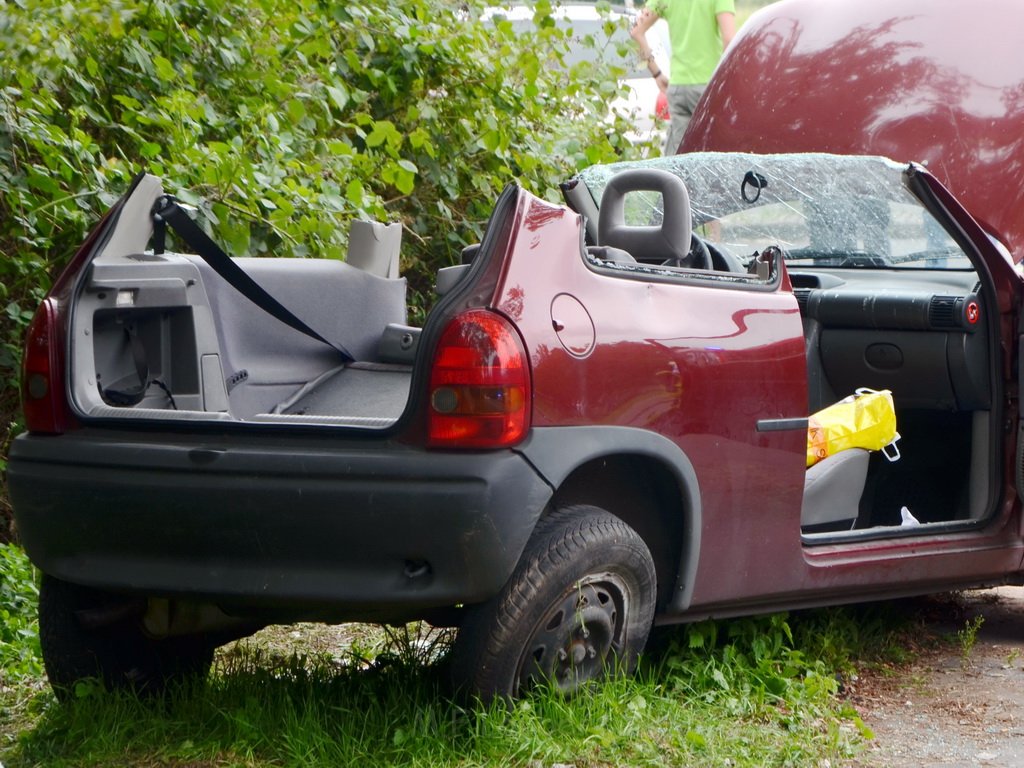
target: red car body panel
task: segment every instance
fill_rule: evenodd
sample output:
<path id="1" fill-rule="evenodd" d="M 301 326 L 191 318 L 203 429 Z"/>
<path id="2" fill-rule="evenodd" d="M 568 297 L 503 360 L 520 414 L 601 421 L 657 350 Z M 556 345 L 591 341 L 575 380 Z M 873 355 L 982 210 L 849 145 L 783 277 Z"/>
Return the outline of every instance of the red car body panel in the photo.
<path id="1" fill-rule="evenodd" d="M 494 306 L 513 321 L 524 336 L 534 373 L 534 427 L 628 425 L 667 435 L 690 460 L 700 481 L 700 543 L 691 602 L 684 607 L 691 616 L 740 614 L 760 606 L 829 603 L 850 596 L 908 593 L 988 580 L 999 581 L 1020 568 L 1024 557 L 1019 504 L 1012 481 L 1000 490 L 1006 502 L 984 530 L 808 547 L 801 540 L 800 517 L 805 475 L 806 436 L 803 431 L 757 432 L 757 420 L 806 417 L 807 398 L 804 338 L 797 304 L 786 275 L 775 291 L 758 291 L 708 285 L 633 280 L 601 273 L 578 258 L 583 226 L 580 216 L 521 191 L 507 247 L 506 269 L 495 292 Z M 1004 477 L 1013 480 L 1012 462 L 1008 459 Z M 1008 266 L 996 247 L 989 256 Z"/>
<path id="2" fill-rule="evenodd" d="M 685 287 L 687 311 L 673 314 L 678 287 L 608 279 L 589 271 L 577 258 L 544 258 L 552 247 L 576 250 L 581 234 L 564 214 L 525 203 L 523 239 L 497 304 L 525 329 L 540 393 L 583 392 L 587 395 L 575 403 L 540 399 L 534 406 L 538 425 L 627 421 L 668 433 L 698 468 L 702 506 L 701 544 L 691 611 L 735 614 L 758 602 L 827 602 L 848 594 L 889 593 L 1002 577 L 1022 566 L 1022 522 L 1013 469 L 1014 435 L 1005 440 L 1003 506 L 984 529 L 970 532 L 809 547 L 801 544 L 799 515 L 804 476 L 804 436 L 798 433 L 755 434 L 753 414 L 806 415 L 803 340 L 795 302 L 786 290 L 771 294 Z M 858 3 L 788 0 L 761 9 L 743 28 L 713 78 L 679 151 L 816 152 L 881 155 L 922 164 L 950 191 L 934 190 L 981 242 L 979 224 L 1007 246 L 1015 263 L 1024 258 L 1024 188 L 1024 60 L 1017 55 L 1024 43 L 1020 24 L 994 22 L 1020 16 L 1018 6 L 1008 1 L 988 3 L 985 13 L 966 13 L 961 5 L 931 0 L 868 0 Z M 1015 343 L 1021 278 L 994 245 L 984 254 L 996 288 L 1007 391 L 1016 394 Z M 566 364 L 575 355 L 552 329 L 548 309 L 559 287 L 568 285 L 586 310 L 573 337 L 595 338 L 585 366 Z M 647 392 L 615 384 L 617 377 L 650 380 Z M 700 327 L 704 317 L 731 317 L 730 328 Z M 647 342 L 629 341 L 638 328 L 649 329 Z M 720 303 L 736 298 L 736 313 L 726 312 Z M 723 348 L 710 355 L 702 350 L 717 343 Z M 1016 419 L 1016 403 L 1008 402 L 1007 412 Z"/>
<path id="3" fill-rule="evenodd" d="M 1024 186 L 1024 59 L 1024 21 L 1018 1 L 990 0 L 975 8 L 947 0 L 784 0 L 761 9 L 742 28 L 716 71 L 679 151 L 830 152 L 840 154 L 878 154 L 900 161 L 923 163 L 1014 255 L 1015 262 L 1024 258 Z"/>
<path id="4" fill-rule="evenodd" d="M 987 2 L 983 12 L 967 11 L 962 4 L 932 0 L 865 0 L 856 3 L 822 0 L 785 0 L 762 9 L 742 28 L 717 70 L 678 151 L 827 152 L 841 154 L 875 154 L 922 164 L 948 189 L 936 192 L 951 209 L 961 203 L 957 218 L 982 242 L 978 224 L 1006 245 L 1014 262 L 1024 260 L 1024 187 L 1024 60 L 1018 55 L 1024 42 L 1019 4 L 1006 0 Z M 765 547 L 748 533 L 740 538 L 752 547 L 748 560 L 730 560 L 745 572 L 756 557 L 757 567 L 750 579 L 803 595 L 872 589 L 890 593 L 899 585 L 934 583 L 939 586 L 988 574 L 994 577 L 1021 569 L 1022 512 L 1014 480 L 1015 434 L 1010 430 L 1005 441 L 1001 510 L 984 530 L 965 534 L 811 547 L 799 546 L 799 528 L 793 521 L 768 520 L 759 509 L 757 522 L 766 528 L 785 523 L 785 534 Z M 1004 374 L 1009 394 L 1008 420 L 1016 419 L 1017 374 L 1014 349 L 1017 343 L 1021 278 L 994 246 L 986 255 L 998 298 Z M 705 551 L 709 558 L 734 557 L 736 553 L 723 549 Z"/>
<path id="5" fill-rule="evenodd" d="M 671 439 L 689 458 L 701 482 L 701 551 L 694 602 L 712 602 L 750 595 L 752 589 L 766 594 L 790 589 L 787 576 L 749 578 L 745 569 L 721 570 L 719 562 L 749 562 L 761 548 L 792 551 L 786 540 L 799 541 L 799 517 L 805 467 L 806 437 L 802 431 L 757 432 L 758 419 L 806 417 L 806 380 L 803 339 L 797 303 L 785 280 L 775 292 L 630 280 L 598 273 L 578 258 L 582 234 L 580 217 L 524 194 L 521 201 L 510 267 L 498 289 L 497 307 L 515 321 L 526 339 L 534 374 L 534 426 L 628 425 L 657 432 Z M 736 509 L 753 509 L 765 523 L 762 535 L 750 537 L 746 518 L 731 513 Z M 572 299 L 562 291 L 572 285 Z"/>

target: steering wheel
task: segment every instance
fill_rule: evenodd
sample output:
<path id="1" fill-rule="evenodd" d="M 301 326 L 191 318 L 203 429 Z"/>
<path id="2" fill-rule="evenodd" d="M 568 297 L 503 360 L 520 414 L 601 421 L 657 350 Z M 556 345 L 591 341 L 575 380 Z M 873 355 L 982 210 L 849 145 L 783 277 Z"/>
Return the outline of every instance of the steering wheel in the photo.
<path id="1" fill-rule="evenodd" d="M 708 245 L 695 232 L 691 232 L 690 243 L 690 248 L 685 258 L 674 257 L 662 262 L 662 266 L 669 266 L 711 270 L 713 266 L 712 257 Z"/>

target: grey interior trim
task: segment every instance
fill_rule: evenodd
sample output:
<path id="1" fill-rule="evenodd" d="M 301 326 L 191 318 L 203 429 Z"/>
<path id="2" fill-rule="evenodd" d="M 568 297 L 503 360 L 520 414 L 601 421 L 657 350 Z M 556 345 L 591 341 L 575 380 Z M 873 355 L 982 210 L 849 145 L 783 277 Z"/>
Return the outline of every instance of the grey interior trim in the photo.
<path id="1" fill-rule="evenodd" d="M 160 408 L 135 407 L 129 408 L 110 406 L 104 404 L 92 406 L 88 414 L 89 416 L 99 418 L 136 419 L 142 419 L 172 421 L 236 421 L 230 414 L 221 412 L 194 410 L 179 410 Z"/>
<path id="2" fill-rule="evenodd" d="M 230 412 L 238 420 L 269 411 L 280 401 L 337 368 L 339 357 L 335 350 L 288 327 L 241 296 L 198 257 L 169 253 L 158 255 L 140 253 L 94 261 L 78 298 L 72 328 L 73 397 L 85 416 L 108 412 L 99 390 L 121 381 L 136 382 L 137 374 L 126 338 L 126 326 L 132 324 L 146 349 L 151 377 L 168 386 L 182 411 Z M 406 321 L 406 281 L 376 277 L 339 261 L 307 259 L 239 259 L 240 264 L 285 305 L 301 307 L 306 320 L 335 336 L 364 361 L 376 361 L 383 328 Z M 366 396 L 367 404 L 349 415 L 397 416 L 404 407 L 408 392 L 385 386 L 382 390 L 364 381 L 358 397 Z M 113 408 L 120 419 L 133 413 L 140 418 L 160 402 L 156 386 L 139 406 Z M 229 394 L 225 379 L 245 370 Z M 381 400 L 384 390 L 394 397 L 381 411 Z M 322 415 L 344 415 L 345 408 Z"/>
<path id="3" fill-rule="evenodd" d="M 312 424 L 336 426 L 379 428 L 389 427 L 397 422 L 397 418 L 356 416 L 332 416 L 268 413 L 259 413 L 246 420 L 250 423 L 273 423 Z"/>
<path id="4" fill-rule="evenodd" d="M 320 375 L 300 386 L 295 392 L 285 399 L 278 403 L 270 410 L 270 414 L 274 415 L 283 414 L 297 402 L 307 395 L 322 383 L 344 370 L 345 365 L 340 365 L 326 371 Z"/>
<path id="5" fill-rule="evenodd" d="M 435 292 L 439 297 L 447 294 L 469 271 L 471 264 L 467 263 L 440 268 L 437 273 L 435 283 Z"/>
<path id="6" fill-rule="evenodd" d="M 229 406 L 226 389 L 226 380 L 220 362 L 218 354 L 202 354 L 201 359 L 201 385 L 203 410 L 214 412 L 228 412 Z"/>
<path id="7" fill-rule="evenodd" d="M 353 266 L 376 276 L 392 279 L 399 279 L 399 260 L 401 247 L 402 225 L 397 223 L 386 224 L 374 221 L 357 220 L 351 222 L 346 262 Z"/>
<path id="8" fill-rule="evenodd" d="M 991 411 L 975 411 L 972 416 L 971 455 L 969 473 L 969 519 L 975 520 L 985 518 L 989 513 L 991 466 Z"/>
<path id="9" fill-rule="evenodd" d="M 150 213 L 157 198 L 163 194 L 162 184 L 159 178 L 146 173 L 123 205 L 112 233 L 96 258 L 97 260 L 121 257 L 145 251 L 153 232 L 153 224 Z"/>
<path id="10" fill-rule="evenodd" d="M 604 245 L 600 246 L 588 246 L 586 250 L 587 256 L 603 262 L 630 264 L 636 263 L 636 259 L 628 252 L 620 248 L 616 248 L 611 246 Z"/>
<path id="11" fill-rule="evenodd" d="M 291 397 L 272 409 L 271 413 L 294 415 L 325 416 L 344 418 L 380 418 L 394 421 L 402 414 L 408 400 L 412 371 L 410 366 L 378 364 L 353 364 L 341 366 L 329 371 L 303 387 Z"/>
<path id="12" fill-rule="evenodd" d="M 561 189 L 565 200 L 569 207 L 582 217 L 587 242 L 592 244 L 598 242 L 598 224 L 600 213 L 596 203 L 587 185 L 583 183 L 579 177 L 575 177 L 568 182 L 562 184 Z"/>
<path id="13" fill-rule="evenodd" d="M 183 257 L 173 254 L 158 255 L 135 253 L 125 256 L 105 257 L 92 263 L 76 300 L 70 328 L 71 374 L 69 384 L 73 402 L 85 415 L 94 414 L 96 408 L 105 406 L 99 390 L 126 379 L 137 382 L 137 373 L 126 343 L 125 330 L 127 322 L 134 325 L 146 349 L 151 380 L 159 380 L 171 390 L 183 410 L 199 410 L 205 397 L 215 406 L 227 398 L 223 377 L 203 381 L 201 361 L 209 356 L 219 357 L 220 349 L 208 298 L 198 268 Z M 130 413 L 137 408 L 117 408 Z"/>
<path id="14" fill-rule="evenodd" d="M 802 320 L 805 339 L 805 353 L 808 382 L 808 405 L 810 413 L 814 413 L 839 399 L 830 385 L 825 375 L 821 357 L 820 345 L 822 326 L 819 321 L 806 317 Z"/>
<path id="15" fill-rule="evenodd" d="M 236 260 L 264 288 L 322 334 L 338 339 L 358 360 L 376 360 L 381 333 L 387 325 L 406 323 L 406 280 L 380 278 L 340 261 L 315 259 L 261 259 L 245 258 Z M 337 367 L 340 359 L 335 350 L 284 325 L 235 292 L 197 257 L 191 257 L 201 272 L 216 319 L 222 366 L 227 376 L 242 369 L 249 372 L 246 380 L 233 388 L 229 396 L 232 413 L 241 418 L 272 411 L 281 399 L 281 390 L 294 391 Z"/>
<path id="16" fill-rule="evenodd" d="M 422 328 L 393 323 L 386 326 L 378 343 L 378 359 L 383 363 L 395 363 L 409 365 L 414 363 L 419 347 L 419 340 L 422 334 Z"/>

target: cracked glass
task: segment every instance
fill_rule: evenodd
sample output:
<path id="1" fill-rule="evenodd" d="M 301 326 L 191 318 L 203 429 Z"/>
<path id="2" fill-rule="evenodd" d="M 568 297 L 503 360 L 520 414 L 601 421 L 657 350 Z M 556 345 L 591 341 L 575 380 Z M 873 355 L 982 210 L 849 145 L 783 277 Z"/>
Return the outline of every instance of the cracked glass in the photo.
<path id="1" fill-rule="evenodd" d="M 588 168 L 579 175 L 598 205 L 609 178 L 628 168 L 658 168 L 680 177 L 689 192 L 693 232 L 711 246 L 748 269 L 758 253 L 772 246 L 780 247 L 788 264 L 837 268 L 889 268 L 972 269 L 967 256 L 904 184 L 906 166 L 881 157 L 818 154 L 760 155 L 741 153 L 692 153 L 637 162 L 627 162 Z M 662 197 L 655 192 L 628 192 L 625 205 L 627 225 L 641 227 L 654 225 L 679 212 L 663 210 Z M 644 254 L 631 254 L 643 265 Z"/>

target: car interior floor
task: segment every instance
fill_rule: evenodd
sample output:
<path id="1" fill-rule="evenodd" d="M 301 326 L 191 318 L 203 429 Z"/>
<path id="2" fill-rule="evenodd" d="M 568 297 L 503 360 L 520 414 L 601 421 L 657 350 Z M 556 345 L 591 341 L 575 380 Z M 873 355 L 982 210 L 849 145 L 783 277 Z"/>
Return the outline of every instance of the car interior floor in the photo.
<path id="1" fill-rule="evenodd" d="M 901 509 L 905 507 L 919 523 L 946 522 L 969 519 L 972 515 L 971 473 L 963 470 L 971 465 L 976 421 L 972 412 L 947 412 L 928 410 L 898 410 L 900 459 L 891 463 L 880 451 L 872 454 L 856 527 L 862 529 L 884 526 L 899 526 L 902 521 Z"/>

